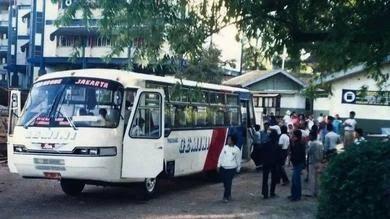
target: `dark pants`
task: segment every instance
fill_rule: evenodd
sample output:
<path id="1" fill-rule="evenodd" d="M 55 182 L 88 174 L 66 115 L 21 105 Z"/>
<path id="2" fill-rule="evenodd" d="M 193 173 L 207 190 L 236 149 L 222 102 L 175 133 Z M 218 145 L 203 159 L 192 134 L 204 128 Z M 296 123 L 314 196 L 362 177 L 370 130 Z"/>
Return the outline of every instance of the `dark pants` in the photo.
<path id="1" fill-rule="evenodd" d="M 262 188 L 262 192 L 263 196 L 267 198 L 269 196 L 268 181 L 269 174 L 271 173 L 271 182 L 270 193 L 271 195 L 275 195 L 275 189 L 276 185 L 278 182 L 279 178 L 278 176 L 277 165 L 270 166 L 268 165 L 264 165 L 263 168 L 263 177 Z"/>
<path id="2" fill-rule="evenodd" d="M 302 164 L 293 165 L 292 186 L 291 184 L 291 194 L 292 200 L 298 200 L 300 199 L 302 194 L 301 183 L 301 172 L 304 167 L 304 166 L 303 162 Z"/>
<path id="3" fill-rule="evenodd" d="M 287 174 L 285 170 L 285 165 L 286 159 L 288 155 L 288 150 L 282 150 L 282 157 L 280 165 L 280 176 L 283 182 L 284 183 L 288 183 L 289 181 Z"/>
<path id="4" fill-rule="evenodd" d="M 337 155 L 337 149 L 332 149 L 325 151 L 325 156 L 326 160 L 329 160 L 336 155 Z"/>
<path id="5" fill-rule="evenodd" d="M 253 150 L 252 155 L 251 153 L 251 157 L 254 162 L 256 166 L 257 167 L 261 165 L 262 165 L 261 156 L 261 145 L 259 144 L 255 144 Z"/>
<path id="6" fill-rule="evenodd" d="M 235 174 L 236 170 L 235 168 L 231 169 L 226 169 L 222 167 L 220 169 L 220 173 L 222 181 L 224 185 L 224 194 L 223 198 L 230 199 L 231 197 L 231 193 L 232 181 Z"/>

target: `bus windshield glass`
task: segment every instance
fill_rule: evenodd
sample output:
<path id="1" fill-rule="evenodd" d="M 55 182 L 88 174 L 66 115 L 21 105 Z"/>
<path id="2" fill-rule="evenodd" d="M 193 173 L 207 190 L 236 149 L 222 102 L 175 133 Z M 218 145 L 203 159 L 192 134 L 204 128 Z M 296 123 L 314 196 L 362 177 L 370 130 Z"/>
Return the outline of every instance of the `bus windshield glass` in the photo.
<path id="1" fill-rule="evenodd" d="M 119 83 L 112 81 L 100 79 L 86 78 L 64 78 L 60 79 L 54 79 L 37 82 L 32 88 L 24 110 L 18 125 L 26 127 L 33 126 L 68 127 L 98 127 L 113 128 L 118 126 L 121 115 L 121 106 L 123 94 L 123 88 Z"/>

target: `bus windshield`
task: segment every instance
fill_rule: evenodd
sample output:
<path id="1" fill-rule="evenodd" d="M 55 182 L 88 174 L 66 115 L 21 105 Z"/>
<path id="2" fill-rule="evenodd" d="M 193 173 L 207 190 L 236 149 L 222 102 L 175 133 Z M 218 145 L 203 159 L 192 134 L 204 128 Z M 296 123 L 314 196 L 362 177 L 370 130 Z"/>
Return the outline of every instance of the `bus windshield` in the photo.
<path id="1" fill-rule="evenodd" d="M 121 113 L 121 106 L 123 94 L 123 87 L 117 82 L 100 79 L 82 78 L 63 78 L 61 79 L 53 79 L 39 82 L 34 85 L 31 91 L 18 125 L 26 127 L 33 126 L 68 127 L 100 127 L 113 128 L 118 126 Z"/>

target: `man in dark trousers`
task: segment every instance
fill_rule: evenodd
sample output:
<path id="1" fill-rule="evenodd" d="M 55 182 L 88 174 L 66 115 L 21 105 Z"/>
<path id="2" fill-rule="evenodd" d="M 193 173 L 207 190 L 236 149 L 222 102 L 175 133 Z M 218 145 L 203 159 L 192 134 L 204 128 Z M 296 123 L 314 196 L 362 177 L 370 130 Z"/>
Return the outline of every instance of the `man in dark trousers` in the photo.
<path id="1" fill-rule="evenodd" d="M 262 158 L 263 164 L 263 173 L 262 192 L 263 198 L 266 199 L 270 196 L 271 197 L 275 197 L 275 187 L 279 180 L 278 171 L 278 161 L 280 157 L 278 145 L 278 136 L 276 130 L 270 129 L 269 130 L 269 141 L 265 144 L 261 151 Z M 271 185 L 270 190 L 269 192 L 268 181 L 268 177 L 271 172 Z"/>
<path id="2" fill-rule="evenodd" d="M 291 196 L 289 197 L 291 201 L 297 201 L 301 199 L 302 192 L 301 185 L 301 172 L 303 169 L 305 165 L 305 144 L 302 139 L 302 132 L 299 130 L 294 130 L 293 135 L 291 147 L 291 155 L 290 159 L 293 165 L 293 170 L 291 190 Z"/>
<path id="3" fill-rule="evenodd" d="M 262 165 L 261 159 L 260 155 L 261 156 L 260 152 L 261 148 L 261 138 L 260 125 L 255 125 L 255 129 L 253 135 L 253 152 L 251 153 L 251 157 L 254 162 L 256 166 L 256 170 L 259 171 Z"/>

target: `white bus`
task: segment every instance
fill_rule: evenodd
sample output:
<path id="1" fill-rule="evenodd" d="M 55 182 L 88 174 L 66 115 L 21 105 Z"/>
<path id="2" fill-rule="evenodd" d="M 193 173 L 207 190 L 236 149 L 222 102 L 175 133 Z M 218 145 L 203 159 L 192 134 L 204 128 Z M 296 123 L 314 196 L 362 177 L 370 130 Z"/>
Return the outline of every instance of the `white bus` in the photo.
<path id="1" fill-rule="evenodd" d="M 218 157 L 228 135 L 233 134 L 238 137 L 238 146 L 242 148 L 243 160 L 250 160 L 250 141 L 249 127 L 253 126 L 255 120 L 250 93 L 244 89 L 177 79 L 173 77 L 162 77 L 110 69 L 86 69 L 57 72 L 38 77 L 32 88 L 23 110 L 20 114 L 14 130 L 9 133 L 8 152 L 9 166 L 10 170 L 26 178 L 37 178 L 58 179 L 64 192 L 69 195 L 76 195 L 83 191 L 85 184 L 106 185 L 137 182 L 142 186 L 145 196 L 150 197 L 155 193 L 159 177 L 164 176 L 173 177 L 216 170 Z"/>

